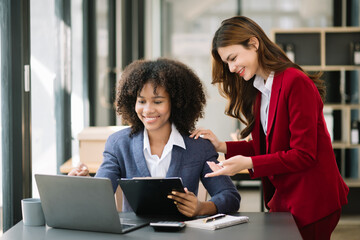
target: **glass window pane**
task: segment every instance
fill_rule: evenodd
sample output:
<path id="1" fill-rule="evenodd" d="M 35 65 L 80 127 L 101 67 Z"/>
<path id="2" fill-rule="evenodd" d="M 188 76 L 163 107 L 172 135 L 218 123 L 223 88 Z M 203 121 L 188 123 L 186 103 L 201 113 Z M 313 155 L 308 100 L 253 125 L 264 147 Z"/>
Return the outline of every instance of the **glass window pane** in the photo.
<path id="1" fill-rule="evenodd" d="M 272 28 L 283 28 L 287 29 L 303 27 L 328 27 L 332 26 L 333 12 L 333 0 L 319 0 L 316 4 L 312 4 L 312 0 L 295 0 L 291 1 L 283 0 L 259 0 L 255 1 L 249 0 L 241 0 L 241 12 L 255 21 L 262 27 L 268 36 L 270 36 Z"/>
<path id="2" fill-rule="evenodd" d="M 95 126 L 108 126 L 111 121 L 111 116 L 110 111 L 113 111 L 113 103 L 109 101 L 111 92 L 110 93 L 109 71 L 110 73 L 108 58 L 109 60 L 109 42 L 108 17 L 109 5 L 107 0 L 97 0 L 96 3 L 96 45 L 97 49 L 96 54 L 97 68 L 96 85 L 95 90 L 96 88 L 95 107 L 96 105 L 95 116 Z"/>
<path id="3" fill-rule="evenodd" d="M 57 60 L 59 45 L 58 35 L 57 20 L 55 8 L 55 1 L 37 0 L 31 0 L 30 6 L 31 58 L 31 102 L 32 144 L 32 174 L 41 173 L 56 174 L 56 125 L 55 112 L 57 106 L 55 100 L 55 85 L 58 71 Z M 38 193 L 35 180 L 33 177 L 32 183 L 33 197 L 38 197 Z"/>
<path id="4" fill-rule="evenodd" d="M 72 161 L 73 165 L 77 165 L 79 162 L 79 141 L 77 140 L 77 136 L 83 129 L 85 125 L 89 125 L 89 119 L 85 117 L 85 109 L 83 85 L 83 9 L 83 4 L 82 0 L 71 0 L 71 25 L 72 63 L 72 80 L 71 103 L 71 113 L 72 147 Z"/>
<path id="5" fill-rule="evenodd" d="M 2 222 L 2 218 L 3 214 L 2 213 L 3 205 L 2 198 L 3 200 L 2 191 L 2 117 L 0 117 L 0 236 L 1 236 L 3 232 L 2 229 L 3 224 Z M 0 67 L 2 64 L 1 55 L 2 57 L 1 50 L 1 30 L 0 33 Z M 0 86 L 2 86 L 2 78 L 1 80 L 2 75 L 1 70 L 1 66 L 0 68 Z M 0 107 L 1 105 L 1 89 L 0 91 Z"/>
<path id="6" fill-rule="evenodd" d="M 38 173 L 55 174 L 59 171 L 57 164 L 57 158 L 59 158 L 59 135 L 58 124 L 59 119 L 58 112 L 59 111 L 65 114 L 62 108 L 64 96 L 58 96 L 62 94 L 71 94 L 71 111 L 72 151 L 74 164 L 78 163 L 78 155 L 79 149 L 77 138 L 77 134 L 84 128 L 85 114 L 83 96 L 84 92 L 83 87 L 83 40 L 82 36 L 83 32 L 83 0 L 75 0 L 71 1 L 71 7 L 63 10 L 66 11 L 71 11 L 71 24 L 64 21 L 58 12 L 60 7 L 56 0 L 30 0 L 31 36 L 31 113 L 32 133 L 32 172 L 33 176 Z M 33 191 L 33 197 L 38 197 L 38 193 L 35 180 L 33 177 L 32 187 Z"/>
<path id="7" fill-rule="evenodd" d="M 198 121 L 198 126 L 211 129 L 220 139 L 226 140 L 230 140 L 230 133 L 235 131 L 237 127 L 237 121 L 226 116 L 224 112 L 226 101 L 218 92 L 217 88 L 211 85 L 211 60 L 210 55 L 211 43 L 213 35 L 223 19 L 236 15 L 238 6 L 238 0 L 226 0 L 222 1 L 214 0 L 200 0 L 196 1 L 190 0 L 177 1 L 173 0 L 167 0 L 165 6 L 164 13 L 172 13 L 167 15 L 168 19 L 162 22 L 166 25 L 162 28 L 170 30 L 164 41 L 171 44 L 166 44 L 167 48 L 163 50 L 163 55 L 176 58 L 190 66 L 199 76 L 206 88 L 208 96 L 205 112 L 205 118 Z"/>
<path id="8" fill-rule="evenodd" d="M 229 140 L 231 131 L 233 133 L 238 126 L 235 120 L 225 116 L 224 111 L 226 104 L 226 100 L 221 97 L 217 88 L 211 85 L 211 58 L 210 54 L 211 42 L 214 33 L 220 25 L 221 21 L 227 18 L 232 17 L 240 13 L 255 20 L 264 30 L 269 37 L 271 37 L 271 28 L 278 28 L 313 27 L 326 27 L 332 25 L 332 12 L 333 0 L 320 0 L 321 4 L 309 4 L 310 0 L 296 0 L 292 1 L 280 0 L 261 0 L 257 1 L 249 0 L 197 0 L 199 1 L 187 0 L 180 1 L 172 0 L 165 0 L 163 7 L 163 14 L 166 18 L 163 22 L 162 29 L 165 29 L 165 36 L 163 40 L 163 55 L 176 58 L 182 61 L 194 69 L 194 70 L 204 82 L 208 93 L 208 102 L 205 111 L 205 118 L 199 121 L 198 126 L 212 129 L 219 138 L 225 140 Z"/>

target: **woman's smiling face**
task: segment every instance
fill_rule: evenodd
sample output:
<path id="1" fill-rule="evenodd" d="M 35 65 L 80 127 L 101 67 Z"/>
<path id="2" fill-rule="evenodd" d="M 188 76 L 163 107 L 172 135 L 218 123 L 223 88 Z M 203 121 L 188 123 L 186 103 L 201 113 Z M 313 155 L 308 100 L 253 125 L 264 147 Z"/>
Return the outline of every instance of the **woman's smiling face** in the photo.
<path id="1" fill-rule="evenodd" d="M 149 82 L 144 85 L 137 98 L 135 109 L 138 117 L 143 123 L 148 132 L 157 131 L 168 130 L 171 125 L 169 120 L 171 112 L 171 102 L 170 97 L 164 87 L 160 86 L 156 86 L 156 92 L 154 92 L 154 88 L 153 83 Z"/>
<path id="2" fill-rule="evenodd" d="M 223 62 L 227 64 L 229 68 L 229 71 L 237 74 L 245 80 L 247 81 L 251 79 L 255 75 L 259 74 L 260 76 L 264 76 L 260 67 L 259 67 L 257 51 L 258 46 L 258 42 L 256 38 L 252 39 L 254 40 L 250 39 L 250 45 L 251 43 L 249 50 L 242 45 L 231 45 L 224 47 L 220 47 L 217 49 L 218 53 L 221 58 Z"/>

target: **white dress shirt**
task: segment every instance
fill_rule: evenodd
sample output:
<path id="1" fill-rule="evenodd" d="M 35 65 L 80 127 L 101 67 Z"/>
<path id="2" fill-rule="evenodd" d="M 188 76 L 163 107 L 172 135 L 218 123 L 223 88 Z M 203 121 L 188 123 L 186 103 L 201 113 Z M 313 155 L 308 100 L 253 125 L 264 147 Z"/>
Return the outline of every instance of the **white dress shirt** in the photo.
<path id="1" fill-rule="evenodd" d="M 163 150 L 162 154 L 160 158 L 156 155 L 152 155 L 147 131 L 144 127 L 144 143 L 143 150 L 147 166 L 152 177 L 166 177 L 170 165 L 171 159 L 171 155 L 174 144 L 185 149 L 186 147 L 182 136 L 176 128 L 174 124 L 172 124 L 171 134 L 168 141 Z"/>
<path id="2" fill-rule="evenodd" d="M 274 72 L 271 72 L 268 77 L 266 81 L 261 77 L 257 74 L 254 80 L 253 85 L 253 86 L 258 89 L 261 93 L 261 100 L 260 115 L 260 119 L 264 133 L 267 134 L 268 113 L 272 87 L 274 76 Z"/>

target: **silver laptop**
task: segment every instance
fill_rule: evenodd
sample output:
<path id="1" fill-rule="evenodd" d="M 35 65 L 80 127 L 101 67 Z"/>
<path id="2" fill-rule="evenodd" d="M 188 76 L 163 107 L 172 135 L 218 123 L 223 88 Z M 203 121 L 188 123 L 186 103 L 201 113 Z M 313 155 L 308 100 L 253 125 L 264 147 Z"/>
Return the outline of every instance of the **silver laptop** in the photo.
<path id="1" fill-rule="evenodd" d="M 101 232 L 118 233 L 124 233 L 141 227 L 149 224 L 149 220 L 141 219 L 134 214 L 118 213 L 116 207 L 112 185 L 110 180 L 106 178 L 78 177 L 62 175 L 51 175 L 35 174 L 36 181 L 45 217 L 46 223 L 49 227 Z"/>

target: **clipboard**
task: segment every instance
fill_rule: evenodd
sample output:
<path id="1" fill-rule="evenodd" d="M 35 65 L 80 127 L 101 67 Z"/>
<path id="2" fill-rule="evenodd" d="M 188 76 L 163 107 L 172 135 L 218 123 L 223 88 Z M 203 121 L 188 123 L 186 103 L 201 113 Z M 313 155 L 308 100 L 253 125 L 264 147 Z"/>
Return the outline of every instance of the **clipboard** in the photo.
<path id="1" fill-rule="evenodd" d="M 177 177 L 171 178 L 147 178 L 138 178 L 128 179 L 122 178 L 118 180 L 118 182 L 127 200 L 134 212 L 138 215 L 150 215 L 157 216 L 161 215 L 176 216 L 184 216 L 178 211 L 176 206 L 172 200 L 167 197 L 172 191 L 185 192 L 184 189 L 181 178 Z"/>

